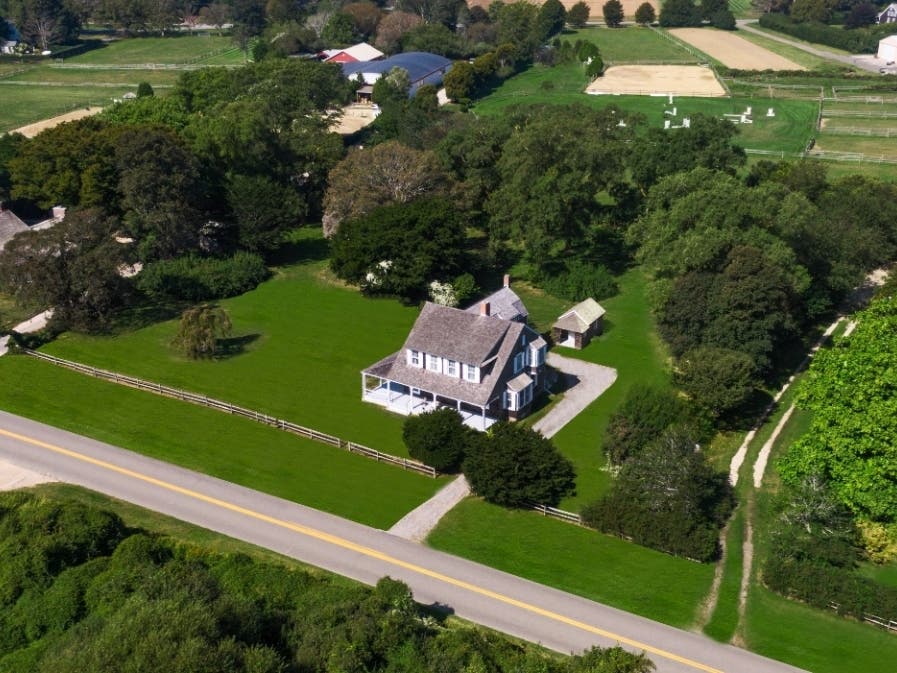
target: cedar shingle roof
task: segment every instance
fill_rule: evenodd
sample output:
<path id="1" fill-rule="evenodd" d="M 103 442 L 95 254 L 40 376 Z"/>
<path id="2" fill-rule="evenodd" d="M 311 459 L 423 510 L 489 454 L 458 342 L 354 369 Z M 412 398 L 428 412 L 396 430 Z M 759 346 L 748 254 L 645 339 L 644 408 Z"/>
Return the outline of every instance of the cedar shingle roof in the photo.
<path id="1" fill-rule="evenodd" d="M 509 328 L 509 322 L 427 302 L 407 338 L 403 348 L 429 353 L 468 364 L 480 366 L 495 351 L 496 347 Z"/>
<path id="2" fill-rule="evenodd" d="M 506 320 L 519 320 L 525 323 L 528 317 L 527 309 L 518 295 L 509 287 L 503 287 L 487 297 L 485 297 L 466 309 L 467 312 L 479 314 L 480 306 L 484 301 L 490 303 L 490 315 Z"/>
<path id="3" fill-rule="evenodd" d="M 17 234 L 24 231 L 28 231 L 29 227 L 10 210 L 0 208 L 0 251 L 4 248 L 6 243 L 10 240 Z"/>
<path id="4" fill-rule="evenodd" d="M 540 337 L 533 329 L 521 323 L 502 320 L 492 316 L 483 316 L 427 302 L 418 318 L 402 349 L 367 368 L 365 373 L 445 397 L 484 407 L 499 397 L 513 377 L 513 356 L 522 334 L 526 334 L 527 348 Z M 405 357 L 406 349 L 410 349 L 481 366 L 480 382 L 476 383 L 408 364 Z"/>
<path id="5" fill-rule="evenodd" d="M 580 333 L 584 333 L 589 327 L 593 323 L 604 315 L 606 311 L 593 298 L 587 298 L 560 316 L 553 327 L 566 330 Z"/>

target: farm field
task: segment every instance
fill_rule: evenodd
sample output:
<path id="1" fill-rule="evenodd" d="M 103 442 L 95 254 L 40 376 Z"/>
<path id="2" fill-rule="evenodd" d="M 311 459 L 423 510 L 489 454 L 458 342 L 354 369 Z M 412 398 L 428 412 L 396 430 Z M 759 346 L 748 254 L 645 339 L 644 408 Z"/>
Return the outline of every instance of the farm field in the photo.
<path id="1" fill-rule="evenodd" d="M 170 346 L 178 321 L 171 320 L 111 336 L 89 336 L 67 333 L 42 349 L 53 355 L 203 393 L 398 455 L 407 455 L 401 437 L 402 417 L 361 401 L 361 370 L 400 348 L 417 315 L 417 308 L 403 306 L 394 299 L 370 299 L 330 281 L 322 257 L 327 248 L 318 228 L 301 230 L 297 250 L 306 261 L 279 269 L 274 277 L 250 293 L 220 302 L 232 318 L 235 337 L 244 337 L 248 342 L 243 353 L 227 359 L 211 361 L 188 361 L 176 354 Z"/>
<path id="2" fill-rule="evenodd" d="M 802 66 L 762 47 L 741 38 L 733 33 L 709 28 L 678 28 L 669 30 L 671 35 L 688 43 L 730 68 L 750 70 L 804 70 Z"/>
<path id="3" fill-rule="evenodd" d="M 214 35 L 184 35 L 161 38 L 150 37 L 115 40 L 95 49 L 67 59 L 61 64 L 41 63 L 31 64 L 0 60 L 0 98 L 4 99 L 0 111 L 0 134 L 24 125 L 50 118 L 79 107 L 109 105 L 113 99 L 135 89 L 138 83 L 146 80 L 162 94 L 175 83 L 182 65 L 237 65 L 246 61 L 243 52 L 234 49 L 231 38 Z M 146 64 L 157 64 L 171 66 L 167 69 L 139 67 Z"/>
<path id="4" fill-rule="evenodd" d="M 235 50 L 231 37 L 208 34 L 201 35 L 176 35 L 165 37 L 142 37 L 101 42 L 102 46 L 64 60 L 66 64 L 91 65 L 177 64 L 199 63 L 213 56 L 218 56 L 222 52 Z M 240 63 L 244 61 L 242 52 L 236 50 L 231 62 Z"/>
<path id="5" fill-rule="evenodd" d="M 603 76 L 594 80 L 586 89 L 586 93 L 592 95 L 649 94 L 654 95 L 658 93 L 697 97 L 723 97 L 727 93 L 710 68 L 694 65 L 616 65 L 606 69 Z"/>
<path id="6" fill-rule="evenodd" d="M 843 135 L 824 132 L 818 136 L 812 152 L 837 152 L 851 154 L 861 154 L 865 156 L 890 160 L 897 160 L 897 138 L 873 137 L 862 135 Z"/>
<path id="7" fill-rule="evenodd" d="M 601 0 L 584 0 L 590 9 L 589 22 L 603 22 L 603 16 L 602 9 L 604 2 Z M 623 6 L 624 14 L 627 19 L 632 19 L 638 6 L 645 0 L 620 0 Z M 486 8 L 491 4 L 491 0 L 467 0 L 468 7 L 479 6 Z M 562 4 L 568 10 L 580 0 L 561 0 Z M 654 6 L 656 14 L 660 12 L 660 0 L 648 0 Z M 535 4 L 542 4 L 540 0 L 535 0 Z"/>
<path id="8" fill-rule="evenodd" d="M 0 357 L 0 408 L 153 457 L 376 527 L 387 528 L 431 495 L 446 482 L 409 472 L 228 414 L 102 381 L 24 356 Z"/>
<path id="9" fill-rule="evenodd" d="M 110 105 L 114 97 L 119 97 L 133 88 L 125 85 L 118 85 L 113 87 L 93 86 L 70 86 L 14 85 L 6 84 L 0 79 L 0 95 L 3 99 L 3 104 L 0 108 L 0 133 L 65 113 L 77 108 Z"/>
<path id="10" fill-rule="evenodd" d="M 697 59 L 673 40 L 667 39 L 658 31 L 643 27 L 630 25 L 616 29 L 596 28 L 586 28 L 566 33 L 561 37 L 566 41 L 574 42 L 581 39 L 596 44 L 599 48 L 606 64 L 647 62 L 696 63 Z"/>
<path id="11" fill-rule="evenodd" d="M 685 628 L 692 624 L 696 609 L 712 581 L 713 565 L 700 564 L 667 555 L 580 527 L 545 518 L 536 513 L 504 509 L 469 497 L 451 511 L 431 534 L 426 542 L 431 546 L 531 580 L 552 586 L 669 624 Z"/>
<path id="12" fill-rule="evenodd" d="M 836 62 L 825 59 L 798 48 L 752 32 L 742 30 L 735 32 L 737 36 L 764 49 L 777 54 L 790 61 L 810 70 L 836 65 Z"/>

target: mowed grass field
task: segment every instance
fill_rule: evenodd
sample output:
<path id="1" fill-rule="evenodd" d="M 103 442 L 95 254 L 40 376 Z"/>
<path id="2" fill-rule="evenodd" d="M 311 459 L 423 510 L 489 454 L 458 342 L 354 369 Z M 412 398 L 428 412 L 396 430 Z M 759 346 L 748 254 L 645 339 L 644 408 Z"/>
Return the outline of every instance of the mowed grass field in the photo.
<path id="1" fill-rule="evenodd" d="M 110 105 L 114 99 L 129 91 L 133 91 L 139 83 L 145 81 L 157 88 L 157 93 L 163 95 L 175 82 L 183 65 L 237 65 L 246 61 L 243 52 L 234 48 L 230 37 L 205 34 L 190 36 L 131 38 L 104 43 L 95 49 L 65 60 L 61 65 L 51 62 L 30 64 L 0 58 L 0 133 L 12 130 L 24 125 L 52 117 L 79 107 Z M 167 69 L 138 66 L 150 64 L 171 66 Z"/>
<path id="2" fill-rule="evenodd" d="M 398 455 L 407 455 L 401 437 L 402 417 L 361 401 L 361 370 L 400 348 L 419 311 L 391 299 L 369 299 L 330 280 L 322 256 L 327 250 L 318 228 L 301 230 L 297 253 L 315 258 L 279 269 L 274 277 L 250 293 L 220 303 L 228 312 L 233 323 L 233 336 L 248 340 L 244 353 L 226 359 L 192 362 L 180 356 L 170 345 L 178 327 L 175 319 L 112 336 L 89 336 L 67 332 L 41 350 L 54 355 L 212 396 Z"/>
<path id="3" fill-rule="evenodd" d="M 587 28 L 564 33 L 562 40 L 573 42 L 583 40 L 597 44 L 605 63 L 631 63 L 637 61 L 648 61 L 657 62 L 668 61 L 678 63 L 686 62 L 693 63 L 697 62 L 694 56 L 673 41 L 665 38 L 657 31 L 639 26 L 630 25 L 615 29 L 599 28 Z"/>
<path id="4" fill-rule="evenodd" d="M 583 528 L 542 517 L 534 512 L 508 510 L 471 498 L 454 507 L 427 539 L 429 545 L 534 581 L 549 585 L 675 626 L 688 627 L 693 621 L 696 610 L 712 582 L 713 567 L 670 556 Z"/>
<path id="5" fill-rule="evenodd" d="M 162 460 L 379 528 L 387 528 L 443 486 L 444 479 L 434 480 L 250 421 L 213 410 L 94 379 L 26 356 L 5 356 L 0 359 L 0 409 L 34 419 Z"/>

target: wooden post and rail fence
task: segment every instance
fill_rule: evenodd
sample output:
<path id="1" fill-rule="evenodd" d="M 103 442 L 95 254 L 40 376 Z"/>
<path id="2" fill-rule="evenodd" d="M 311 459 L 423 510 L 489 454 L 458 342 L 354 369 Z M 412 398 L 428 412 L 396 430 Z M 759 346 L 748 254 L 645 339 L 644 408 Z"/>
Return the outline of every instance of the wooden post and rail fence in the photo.
<path id="1" fill-rule="evenodd" d="M 421 462 L 384 453 L 366 446 L 303 426 L 260 412 L 203 395 L 170 387 L 163 384 L 126 375 L 67 360 L 29 349 L 21 349 L 25 354 L 72 370 L 121 385 L 151 392 L 163 396 L 188 402 L 252 420 L 309 439 L 327 444 L 377 461 L 393 465 L 434 478 L 439 475 L 436 469 Z"/>

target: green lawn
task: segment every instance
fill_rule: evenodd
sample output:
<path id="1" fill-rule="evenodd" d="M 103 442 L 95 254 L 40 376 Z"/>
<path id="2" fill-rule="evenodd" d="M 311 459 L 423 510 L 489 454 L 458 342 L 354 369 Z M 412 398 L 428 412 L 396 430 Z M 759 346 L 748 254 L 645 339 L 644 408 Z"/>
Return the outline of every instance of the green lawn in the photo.
<path id="1" fill-rule="evenodd" d="M 746 639 L 750 649 L 764 655 L 786 662 L 815 673 L 855 673 L 859 671 L 882 672 L 892 670 L 897 659 L 897 637 L 873 626 L 865 625 L 782 598 L 755 584 L 751 589 L 747 605 L 747 622 Z"/>
<path id="2" fill-rule="evenodd" d="M 207 34 L 200 35 L 175 35 L 167 37 L 142 37 L 123 39 L 106 42 L 100 47 L 67 59 L 65 63 L 82 64 L 100 64 L 113 65 L 154 63 L 159 64 L 183 64 L 192 62 L 203 57 L 211 57 L 213 53 L 232 48 L 234 43 L 230 37 Z"/>
<path id="3" fill-rule="evenodd" d="M 598 28 L 589 28 L 573 31 L 573 34 L 565 34 L 564 39 L 573 42 L 580 39 L 592 42 L 598 46 L 604 61 L 617 64 L 641 62 L 697 62 L 693 56 L 674 41 L 664 38 L 658 31 L 638 26 L 630 25 L 625 27 L 616 29 Z"/>
<path id="4" fill-rule="evenodd" d="M 435 548 L 465 557 L 525 578 L 552 586 L 672 625 L 686 627 L 693 622 L 696 607 L 706 592 L 712 579 L 713 567 L 670 556 L 583 528 L 542 517 L 536 513 L 508 510 L 471 498 L 451 510 L 427 540 Z"/>
<path id="5" fill-rule="evenodd" d="M 431 495 L 444 483 L 364 458 L 324 444 L 307 440 L 228 414 L 108 383 L 23 356 L 0 357 L 0 408 L 163 460 L 380 528 L 387 528 Z"/>
<path id="6" fill-rule="evenodd" d="M 113 336 L 87 336 L 67 332 L 43 349 L 47 353 L 213 396 L 398 455 L 407 455 L 401 437 L 402 417 L 361 401 L 361 370 L 400 348 L 419 311 L 402 305 L 394 299 L 370 299 L 328 280 L 324 262 L 307 262 L 280 269 L 274 278 L 248 294 L 220 302 L 228 311 L 234 326 L 234 335 L 249 340 L 244 353 L 227 359 L 211 361 L 189 361 L 180 356 L 169 346 L 178 324 L 173 320 Z M 306 229 L 302 245 L 312 254 L 319 255 L 324 244 L 317 229 Z"/>
<path id="7" fill-rule="evenodd" d="M 80 107 L 111 105 L 113 97 L 119 97 L 133 88 L 126 85 L 118 85 L 114 87 L 82 86 L 43 86 L 35 83 L 30 85 L 9 83 L 5 80 L 0 80 L 0 99 L 3 103 L 0 107 L 0 133 L 67 112 Z"/>
<path id="8" fill-rule="evenodd" d="M 46 85 L 56 85 L 83 86 L 87 87 L 128 85 L 135 88 L 141 82 L 148 82 L 154 87 L 174 85 L 180 73 L 175 70 L 123 69 L 79 69 L 59 68 L 48 65 L 40 65 L 6 78 L 1 82 L 27 82 L 42 83 Z"/>
<path id="9" fill-rule="evenodd" d="M 800 48 L 784 44 L 775 40 L 744 30 L 735 32 L 739 37 L 780 55 L 803 67 L 811 70 L 823 67 L 830 67 L 834 65 L 840 65 L 838 62 L 816 56 Z M 749 0 L 739 0 L 750 6 Z"/>
<path id="10" fill-rule="evenodd" d="M 880 584 L 894 588 L 897 588 L 897 561 L 882 565 L 870 564 L 864 564 L 861 568 L 861 573 L 869 577 Z"/>
<path id="11" fill-rule="evenodd" d="M 823 133 L 818 136 L 814 149 L 818 151 L 830 151 L 862 154 L 868 157 L 880 157 L 891 160 L 897 160 L 897 137 L 892 138 L 846 135 L 842 135 Z"/>

